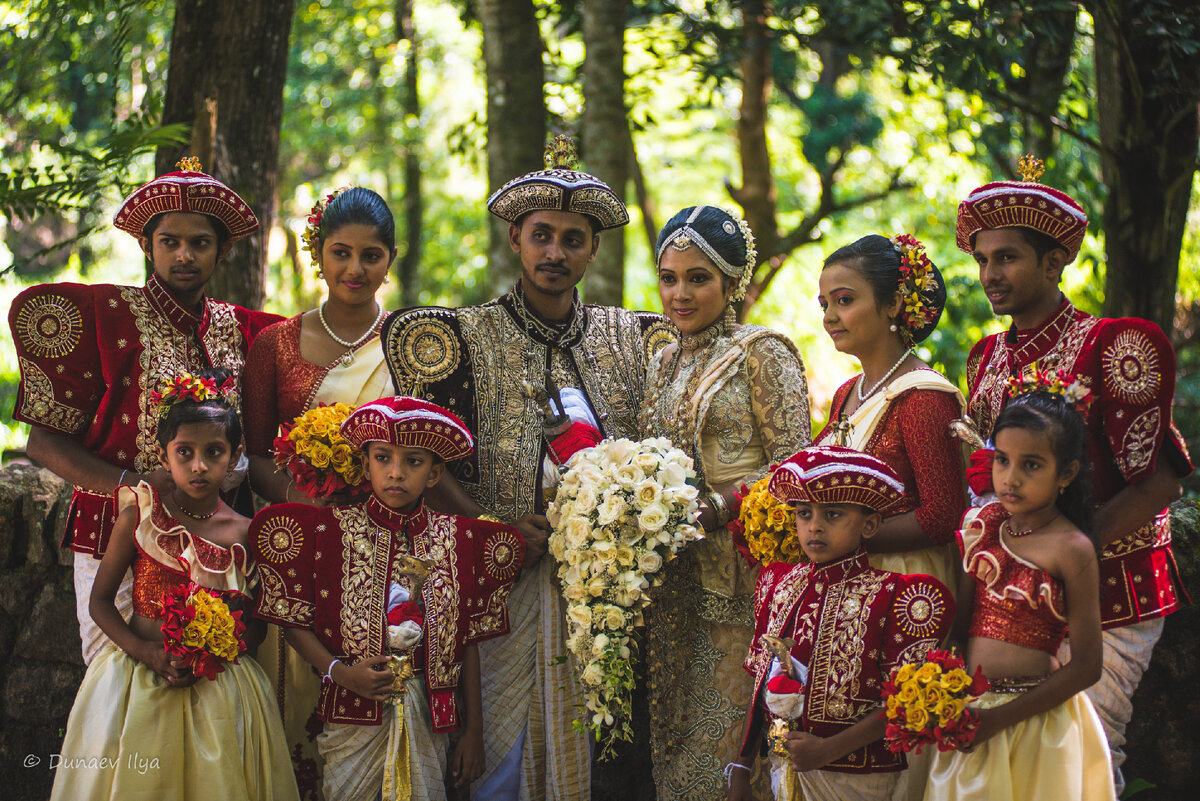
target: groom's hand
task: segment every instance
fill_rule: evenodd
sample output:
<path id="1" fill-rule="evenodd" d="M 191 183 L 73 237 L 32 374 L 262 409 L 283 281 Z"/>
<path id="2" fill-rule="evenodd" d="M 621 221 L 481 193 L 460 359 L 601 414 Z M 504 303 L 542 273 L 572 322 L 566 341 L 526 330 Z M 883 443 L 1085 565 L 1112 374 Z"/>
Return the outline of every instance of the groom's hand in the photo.
<path id="1" fill-rule="evenodd" d="M 544 515 L 530 514 L 520 518 L 512 524 L 521 534 L 525 540 L 526 547 L 523 565 L 523 570 L 537 563 L 546 552 L 550 527 L 547 519 Z"/>

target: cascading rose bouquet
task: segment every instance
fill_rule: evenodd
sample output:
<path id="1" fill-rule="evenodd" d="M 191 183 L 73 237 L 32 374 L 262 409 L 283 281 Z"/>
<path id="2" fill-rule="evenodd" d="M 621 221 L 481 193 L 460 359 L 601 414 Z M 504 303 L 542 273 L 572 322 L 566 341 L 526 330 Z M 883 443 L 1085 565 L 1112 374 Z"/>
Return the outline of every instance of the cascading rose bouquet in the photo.
<path id="1" fill-rule="evenodd" d="M 695 523 L 699 513 L 697 489 L 688 482 L 696 477 L 691 458 L 662 437 L 635 442 L 627 439 L 604 440 L 594 447 L 573 455 L 546 515 L 553 528 L 547 547 L 559 564 L 558 575 L 567 605 L 568 649 L 575 657 L 585 698 L 586 716 L 576 724 L 592 733 L 606 757 L 617 740 L 631 740 L 631 696 L 634 685 L 631 657 L 631 639 L 634 628 L 642 622 L 642 611 L 650 604 L 649 589 L 661 583 L 661 567 L 688 542 L 703 537 Z"/>
<path id="2" fill-rule="evenodd" d="M 182 658 L 185 664 L 197 675 L 213 680 L 224 670 L 224 662 L 238 662 L 238 656 L 248 648 L 241 637 L 246 628 L 241 619 L 242 611 L 231 611 L 221 592 L 202 587 L 191 581 L 164 592 L 162 600 L 163 614 L 161 629 L 164 636 L 164 647 L 167 653 Z"/>
<path id="3" fill-rule="evenodd" d="M 968 702 L 987 691 L 989 684 L 979 667 L 973 677 L 966 672 L 963 660 L 953 651 L 930 650 L 924 664 L 909 663 L 896 668 L 881 690 L 886 706 L 883 716 L 886 721 L 885 742 L 892 752 L 914 751 L 919 754 L 924 745 L 935 743 L 939 751 L 955 750 L 972 742 L 979 723 L 978 713 L 967 707 Z"/>
<path id="4" fill-rule="evenodd" d="M 336 492 L 361 490 L 365 482 L 365 476 L 357 449 L 340 436 L 340 426 L 355 408 L 342 402 L 310 409 L 283 426 L 283 434 L 274 440 L 273 448 L 277 467 L 288 472 L 295 484 L 309 498 L 325 497 Z"/>
<path id="5" fill-rule="evenodd" d="M 805 559 L 799 545 L 794 515 L 789 506 L 775 499 L 768 490 L 770 478 L 769 473 L 748 489 L 742 487 L 738 519 L 728 524 L 738 550 L 753 564 L 766 566 L 778 562 L 797 564 Z"/>

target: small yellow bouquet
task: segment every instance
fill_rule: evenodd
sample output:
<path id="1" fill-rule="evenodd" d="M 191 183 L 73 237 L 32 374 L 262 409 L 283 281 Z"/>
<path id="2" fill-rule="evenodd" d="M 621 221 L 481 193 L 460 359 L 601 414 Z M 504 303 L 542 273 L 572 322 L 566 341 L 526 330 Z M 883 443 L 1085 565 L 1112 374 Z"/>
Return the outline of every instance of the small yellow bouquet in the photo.
<path id="1" fill-rule="evenodd" d="M 164 636 L 164 647 L 167 653 L 181 658 L 197 675 L 213 680 L 224 670 L 224 662 L 238 663 L 238 656 L 248 648 L 242 638 L 246 627 L 241 618 L 243 612 L 230 610 L 226 597 L 233 597 L 236 593 L 213 590 L 188 582 L 167 590 L 162 597 L 163 615 L 161 630 Z"/>
<path id="2" fill-rule="evenodd" d="M 774 498 L 768 490 L 769 475 L 757 481 L 751 488 L 742 487 L 738 519 L 728 524 L 736 546 L 750 564 L 767 565 L 778 562 L 796 564 L 805 560 L 799 545 L 794 515 L 790 507 Z"/>
<path id="3" fill-rule="evenodd" d="M 336 403 L 315 407 L 296 417 L 291 424 L 284 424 L 282 434 L 274 440 L 274 454 L 278 468 L 287 471 L 299 489 L 310 498 L 326 497 L 338 492 L 359 490 L 366 481 L 358 451 L 340 435 L 340 426 L 354 409 L 350 404 Z"/>
<path id="4" fill-rule="evenodd" d="M 953 651 L 930 650 L 925 662 L 906 664 L 896 668 L 882 688 L 885 705 L 883 716 L 887 722 L 884 741 L 892 752 L 913 751 L 919 754 L 924 745 L 935 744 L 940 752 L 952 750 L 971 744 L 979 724 L 978 714 L 967 707 L 968 702 L 987 691 L 989 683 L 979 667 L 973 677 L 966 672 L 963 660 Z"/>

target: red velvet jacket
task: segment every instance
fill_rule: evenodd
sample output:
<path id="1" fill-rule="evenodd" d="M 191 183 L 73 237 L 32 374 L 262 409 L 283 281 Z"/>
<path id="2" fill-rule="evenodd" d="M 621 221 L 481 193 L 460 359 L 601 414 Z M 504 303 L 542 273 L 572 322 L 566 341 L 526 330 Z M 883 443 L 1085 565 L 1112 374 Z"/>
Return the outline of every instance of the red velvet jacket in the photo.
<path id="1" fill-rule="evenodd" d="M 156 447 L 158 415 L 149 395 L 160 383 L 181 373 L 208 367 L 227 367 L 239 376 L 251 341 L 261 329 L 281 319 L 278 315 L 250 311 L 229 303 L 206 299 L 201 314 L 181 305 L 156 275 L 141 287 L 61 283 L 38 285 L 20 293 L 8 313 L 21 375 L 13 418 L 73 438 L 105 462 L 135 472 L 148 472 L 159 466 Z M 67 541 L 75 551 L 102 557 L 115 519 L 111 496 L 75 489 L 67 526 Z"/>
<path id="2" fill-rule="evenodd" d="M 430 512 L 421 504 L 408 515 L 394 511 L 373 496 L 357 505 L 322 508 L 298 504 L 275 505 L 258 512 L 251 524 L 248 540 L 261 577 L 256 616 L 272 623 L 311 630 L 334 656 L 350 664 L 385 653 L 387 632 L 386 607 L 390 585 L 397 582 L 412 591 L 411 578 L 399 572 L 398 558 L 407 554 L 435 561 L 421 593 L 425 606 L 425 631 L 417 667 L 424 670 L 435 732 L 452 730 L 459 725 L 455 694 L 466 645 L 508 633 L 507 597 L 522 565 L 525 544 L 515 529 L 501 524 Z M 379 725 L 383 703 L 364 698 L 335 683 L 323 685 L 316 710 L 325 722 Z"/>
<path id="3" fill-rule="evenodd" d="M 1193 471 L 1184 441 L 1172 423 L 1172 405 L 1176 376 L 1174 351 L 1158 326 L 1136 318 L 1104 319 L 1081 312 L 1065 299 L 1053 315 L 1034 329 L 993 335 L 978 342 L 969 356 L 967 371 L 971 389 L 967 412 L 987 439 L 1006 400 L 1008 377 L 1037 361 L 1040 369 L 1062 369 L 1086 381 L 1095 398 L 1086 416 L 1096 504 L 1101 505 L 1131 484 L 1137 484 L 1154 473 L 1159 456 L 1167 458 L 1180 478 Z M 1165 509 L 1133 533 L 1107 546 L 1102 553 L 1100 567 L 1102 625 L 1106 629 L 1162 617 L 1176 610 L 1185 595 L 1172 553 L 1169 516 Z"/>
<path id="4" fill-rule="evenodd" d="M 826 738 L 846 729 L 869 714 L 878 714 L 883 684 L 897 665 L 923 661 L 928 650 L 939 647 L 954 618 L 954 601 L 947 587 L 928 575 L 904 575 L 871 568 L 863 548 L 838 560 L 817 565 L 776 563 L 764 568 L 759 577 L 755 598 L 755 632 L 753 644 L 743 667 L 755 677 L 755 697 L 759 699 L 772 659 L 760 640 L 763 633 L 796 640 L 792 655 L 810 670 L 801 730 Z M 904 755 L 889 752 L 882 739 L 829 763 L 822 770 L 855 773 L 899 771 L 905 767 Z"/>

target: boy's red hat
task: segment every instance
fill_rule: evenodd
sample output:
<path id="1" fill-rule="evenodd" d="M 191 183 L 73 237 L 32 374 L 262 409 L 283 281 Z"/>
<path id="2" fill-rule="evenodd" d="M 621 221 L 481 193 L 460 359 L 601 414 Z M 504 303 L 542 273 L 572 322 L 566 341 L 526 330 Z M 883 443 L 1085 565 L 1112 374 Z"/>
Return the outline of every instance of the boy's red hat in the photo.
<path id="1" fill-rule="evenodd" d="M 381 442 L 402 447 L 413 447 L 429 450 L 447 462 L 468 456 L 473 450 L 473 437 L 463 422 L 451 412 L 431 402 L 407 396 L 395 396 L 381 399 L 364 404 L 351 413 L 342 424 L 340 430 L 341 436 L 357 448 L 364 448 L 367 442 Z"/>
<path id="2" fill-rule="evenodd" d="M 904 485 L 893 470 L 878 458 L 862 452 L 839 446 L 814 446 L 802 450 L 779 465 L 772 474 L 767 488 L 772 496 L 784 503 L 801 502 L 827 504 L 851 503 L 867 507 L 887 517 L 904 499 Z"/>
<path id="3" fill-rule="evenodd" d="M 235 241 L 259 230 L 259 223 L 254 213 L 242 198 L 222 182 L 202 172 L 200 162 L 189 156 L 178 163 L 179 170 L 161 175 L 133 192 L 122 204 L 115 215 L 113 222 L 115 227 L 140 238 L 147 223 L 156 215 L 173 212 L 199 213 L 219 219 L 228 231 L 230 241 Z"/>

